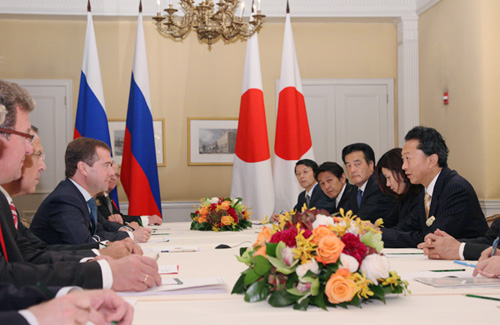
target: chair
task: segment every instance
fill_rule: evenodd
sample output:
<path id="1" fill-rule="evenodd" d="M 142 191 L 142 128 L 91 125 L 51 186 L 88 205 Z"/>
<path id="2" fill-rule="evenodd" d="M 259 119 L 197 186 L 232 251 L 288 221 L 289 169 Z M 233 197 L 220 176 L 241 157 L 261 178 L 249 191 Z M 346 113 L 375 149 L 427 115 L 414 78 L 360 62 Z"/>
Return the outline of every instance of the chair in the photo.
<path id="1" fill-rule="evenodd" d="M 500 218 L 500 214 L 495 214 L 491 215 L 487 217 L 486 216 L 486 220 L 488 224 L 488 226 L 492 226 L 491 225 L 495 220 Z"/>

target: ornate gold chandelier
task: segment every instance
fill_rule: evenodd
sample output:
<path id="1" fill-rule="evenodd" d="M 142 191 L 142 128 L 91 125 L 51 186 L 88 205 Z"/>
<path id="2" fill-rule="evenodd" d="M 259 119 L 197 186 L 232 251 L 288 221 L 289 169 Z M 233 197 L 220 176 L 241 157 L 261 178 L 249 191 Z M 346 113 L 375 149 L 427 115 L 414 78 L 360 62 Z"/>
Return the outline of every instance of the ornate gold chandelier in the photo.
<path id="1" fill-rule="evenodd" d="M 262 24 L 265 15 L 262 15 L 260 9 L 260 0 L 258 0 L 256 11 L 258 13 L 253 15 L 253 20 L 247 23 L 243 23 L 244 3 L 239 4 L 239 0 L 221 0 L 217 3 L 218 9 L 214 11 L 215 3 L 211 0 L 203 0 L 200 4 L 196 5 L 193 0 L 180 0 L 181 6 L 185 13 L 184 16 L 173 15 L 179 10 L 173 8 L 172 0 L 170 0 L 169 7 L 163 10 L 168 13 L 164 17 L 160 12 L 160 0 L 157 0 L 158 10 L 157 16 L 151 17 L 156 21 L 156 25 L 160 33 L 165 36 L 171 36 L 176 39 L 184 37 L 191 29 L 195 29 L 200 40 L 206 39 L 209 46 L 211 46 L 213 40 L 220 36 L 226 40 L 230 40 L 238 36 L 247 38 L 253 35 L 259 28 Z M 239 8 L 240 16 L 235 15 L 235 10 Z"/>

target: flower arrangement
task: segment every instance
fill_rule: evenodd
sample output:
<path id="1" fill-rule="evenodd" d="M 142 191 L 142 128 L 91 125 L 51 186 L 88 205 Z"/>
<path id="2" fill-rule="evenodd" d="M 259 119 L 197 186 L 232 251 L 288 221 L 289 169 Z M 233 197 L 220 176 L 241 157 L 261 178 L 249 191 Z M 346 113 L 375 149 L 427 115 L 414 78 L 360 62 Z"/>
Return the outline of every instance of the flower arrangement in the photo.
<path id="1" fill-rule="evenodd" d="M 253 226 L 249 220 L 251 212 L 246 206 L 241 203 L 242 199 L 240 198 L 233 199 L 229 198 L 224 198 L 215 197 L 211 198 L 205 198 L 201 200 L 201 204 L 191 215 L 192 222 L 190 228 L 191 230 L 216 231 L 239 231 Z"/>
<path id="2" fill-rule="evenodd" d="M 330 216 L 326 210 L 306 210 L 301 213 L 290 212 L 279 216 L 278 225 L 273 225 L 273 229 L 264 226 L 252 247 L 241 249 L 237 260 L 249 266 L 242 274 L 234 286 L 232 293 L 245 294 L 244 301 L 251 302 L 262 301 L 269 297 L 268 302 L 275 307 L 294 305 L 293 309 L 306 310 L 309 305 L 314 305 L 326 310 L 327 306 L 345 306 L 350 305 L 360 306 L 361 302 L 376 298 L 385 302 L 385 293 L 407 293 L 408 282 L 402 280 L 395 271 L 390 271 L 388 258 L 380 254 L 383 248 L 379 227 L 382 222 L 380 218 L 375 224 L 359 219 L 349 211 L 346 215 L 342 209 L 339 215 Z"/>

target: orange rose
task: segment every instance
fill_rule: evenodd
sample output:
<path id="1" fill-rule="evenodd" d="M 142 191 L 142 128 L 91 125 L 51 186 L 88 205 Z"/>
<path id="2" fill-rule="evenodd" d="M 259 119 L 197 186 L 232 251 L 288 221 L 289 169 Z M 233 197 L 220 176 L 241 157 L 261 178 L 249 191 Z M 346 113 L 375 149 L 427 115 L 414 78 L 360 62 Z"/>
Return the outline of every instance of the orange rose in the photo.
<path id="1" fill-rule="evenodd" d="M 317 244 L 319 243 L 321 239 L 327 236 L 332 235 L 334 234 L 332 230 L 330 230 L 327 226 L 323 225 L 319 226 L 313 230 L 313 234 L 314 236 L 313 241 Z"/>
<path id="2" fill-rule="evenodd" d="M 265 246 L 264 244 L 269 241 L 272 236 L 271 231 L 268 227 L 263 227 L 263 228 L 260 233 L 259 233 L 256 241 L 253 245 L 253 247 L 261 246 Z"/>
<path id="3" fill-rule="evenodd" d="M 261 255 L 265 257 L 266 257 L 266 246 L 264 245 L 262 246 L 255 252 L 253 256 L 255 257 L 256 256 Z"/>
<path id="4" fill-rule="evenodd" d="M 221 223 L 224 225 L 228 226 L 232 224 L 234 220 L 232 216 L 225 216 L 221 217 Z"/>
<path id="5" fill-rule="evenodd" d="M 202 215 L 198 217 L 198 221 L 200 224 L 207 221 L 207 219 L 205 215 Z"/>
<path id="6" fill-rule="evenodd" d="M 357 292 L 355 282 L 351 279 L 346 278 L 350 275 L 348 269 L 339 269 L 336 273 L 331 275 L 329 280 L 327 281 L 325 289 L 325 293 L 327 296 L 330 303 L 335 304 L 344 302 L 351 301 L 354 296 Z"/>
<path id="7" fill-rule="evenodd" d="M 231 202 L 229 201 L 225 201 L 221 203 L 220 206 L 220 210 L 222 210 L 227 211 L 230 207 Z"/>
<path id="8" fill-rule="evenodd" d="M 201 215 L 204 215 L 208 214 L 208 208 L 207 206 L 203 206 L 199 211 L 200 216 Z"/>
<path id="9" fill-rule="evenodd" d="M 343 249 L 346 245 L 334 234 L 321 238 L 318 244 L 316 260 L 324 264 L 328 264 L 337 262 Z"/>

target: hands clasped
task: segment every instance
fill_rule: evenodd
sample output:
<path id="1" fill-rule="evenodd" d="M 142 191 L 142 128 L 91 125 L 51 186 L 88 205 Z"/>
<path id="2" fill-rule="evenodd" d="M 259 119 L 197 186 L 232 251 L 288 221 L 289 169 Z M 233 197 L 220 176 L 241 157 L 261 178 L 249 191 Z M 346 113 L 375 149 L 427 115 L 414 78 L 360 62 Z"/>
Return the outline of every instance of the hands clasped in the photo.
<path id="1" fill-rule="evenodd" d="M 116 260 L 108 261 L 113 274 L 113 283 L 112 288 L 116 291 L 143 291 L 156 285 L 161 285 L 162 281 L 160 276 L 158 273 L 158 266 L 155 260 L 149 257 L 136 255 L 132 255 Z"/>

